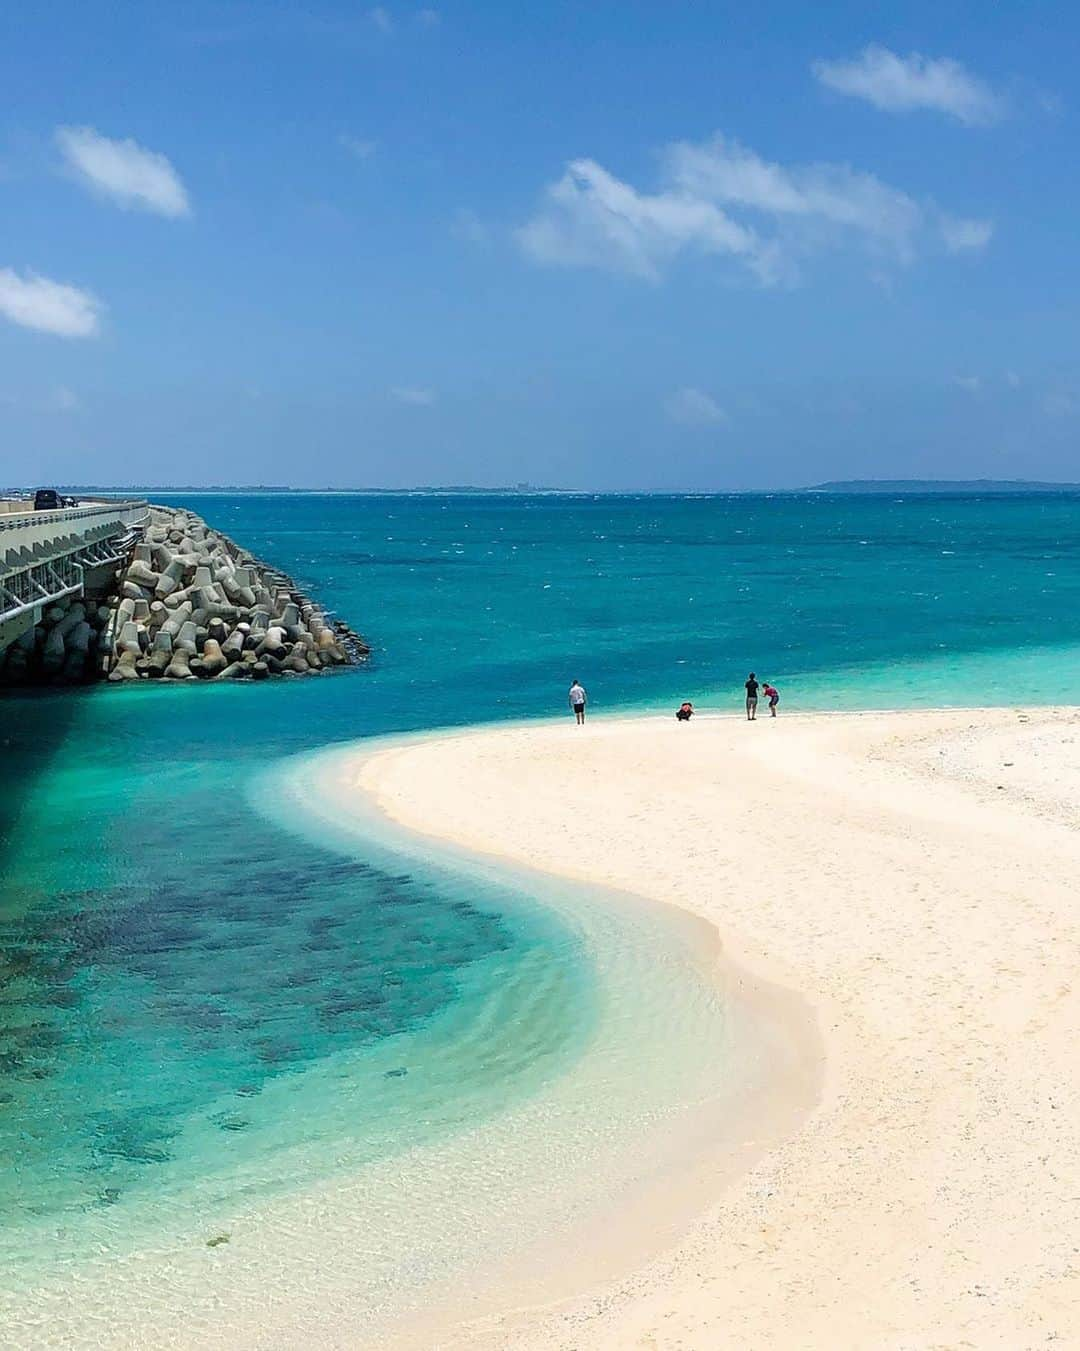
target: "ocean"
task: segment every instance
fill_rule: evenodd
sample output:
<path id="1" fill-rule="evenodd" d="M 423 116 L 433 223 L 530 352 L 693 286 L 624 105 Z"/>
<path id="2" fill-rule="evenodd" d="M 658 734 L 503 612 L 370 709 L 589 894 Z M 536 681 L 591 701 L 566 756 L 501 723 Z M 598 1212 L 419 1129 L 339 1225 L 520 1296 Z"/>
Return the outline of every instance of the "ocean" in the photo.
<path id="1" fill-rule="evenodd" d="M 524 1244 L 554 1220 L 545 1210 L 544 1178 L 611 1155 L 611 1141 L 674 1110 L 687 1094 L 729 1112 L 755 1071 L 740 1016 L 696 967 L 692 942 L 647 913 L 630 922 L 609 899 L 423 847 L 374 820 L 339 830 L 313 809 L 322 758 L 351 743 L 484 722 L 562 716 L 571 678 L 587 685 L 593 715 L 672 708 L 687 697 L 702 711 L 738 711 L 749 669 L 781 688 L 781 710 L 1080 702 L 1080 499 L 1073 497 L 523 497 L 188 494 L 175 498 L 288 574 L 372 642 L 366 668 L 256 686 L 145 687 L 6 694 L 0 699 L 4 791 L 0 827 L 0 1155 L 13 1163 L 0 1176 L 0 1311 L 18 1321 L 20 1345 L 42 1345 L 74 1291 L 100 1287 L 103 1262 L 128 1300 L 149 1252 L 189 1305 L 208 1278 L 198 1261 L 229 1251 L 229 1281 L 253 1299 L 269 1250 L 253 1230 L 289 1236 L 282 1206 L 306 1198 L 326 1234 L 350 1232 L 325 1190 L 361 1187 L 376 1242 L 349 1257 L 349 1282 L 371 1317 L 403 1308 L 455 1274 L 463 1224 L 479 1254 L 484 1221 L 474 1198 L 529 1216 Z M 668 1008 L 671 969 L 657 974 L 657 952 L 682 973 L 683 1003 Z M 666 1070 L 643 1075 L 650 1044 Z"/>

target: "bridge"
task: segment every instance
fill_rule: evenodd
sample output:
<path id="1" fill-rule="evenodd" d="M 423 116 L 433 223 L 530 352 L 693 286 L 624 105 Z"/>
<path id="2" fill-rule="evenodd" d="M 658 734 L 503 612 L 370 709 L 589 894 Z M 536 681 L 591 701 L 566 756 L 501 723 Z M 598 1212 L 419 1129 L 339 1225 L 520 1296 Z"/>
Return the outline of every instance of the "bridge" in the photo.
<path id="1" fill-rule="evenodd" d="M 0 651 L 40 620 L 44 610 L 61 599 L 86 595 L 88 579 L 99 582 L 126 557 L 149 519 L 149 505 L 145 499 L 86 501 L 56 510 L 32 511 L 24 501 L 0 501 Z"/>

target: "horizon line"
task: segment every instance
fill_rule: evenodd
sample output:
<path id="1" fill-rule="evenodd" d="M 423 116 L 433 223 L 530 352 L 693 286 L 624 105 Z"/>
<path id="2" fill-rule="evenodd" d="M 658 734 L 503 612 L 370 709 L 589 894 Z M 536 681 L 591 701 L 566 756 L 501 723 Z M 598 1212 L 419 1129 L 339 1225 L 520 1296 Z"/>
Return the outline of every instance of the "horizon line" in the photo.
<path id="1" fill-rule="evenodd" d="M 965 491 L 993 489 L 999 491 L 1080 491 L 1080 482 L 1064 480 L 1001 479 L 989 478 L 953 479 L 939 478 L 864 478 L 828 480 L 810 485 L 740 488 L 569 488 L 527 484 L 488 486 L 480 484 L 424 484 L 393 487 L 325 485 L 318 487 L 272 484 L 142 484 L 134 482 L 109 484 L 57 483 L 57 489 L 69 492 L 224 493 L 394 495 L 401 494 L 524 496 L 619 496 L 694 497 L 823 493 L 864 493 L 868 491 Z M 4 489 L 8 492 L 32 494 L 36 489 L 27 486 Z"/>

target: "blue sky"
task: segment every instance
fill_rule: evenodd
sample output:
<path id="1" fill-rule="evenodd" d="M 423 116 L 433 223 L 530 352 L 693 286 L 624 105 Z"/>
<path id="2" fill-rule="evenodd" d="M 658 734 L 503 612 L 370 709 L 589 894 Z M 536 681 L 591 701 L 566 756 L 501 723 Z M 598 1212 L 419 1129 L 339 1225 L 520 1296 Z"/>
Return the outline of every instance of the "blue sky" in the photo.
<path id="1" fill-rule="evenodd" d="M 1080 214 L 1075 125 L 1080 16 L 1067 5 L 544 4 L 142 3 L 8 5 L 0 35 L 0 480 L 377 486 L 528 481 L 570 488 L 692 490 L 795 486 L 835 477 L 1012 477 L 1080 479 L 1080 274 L 1075 263 Z"/>

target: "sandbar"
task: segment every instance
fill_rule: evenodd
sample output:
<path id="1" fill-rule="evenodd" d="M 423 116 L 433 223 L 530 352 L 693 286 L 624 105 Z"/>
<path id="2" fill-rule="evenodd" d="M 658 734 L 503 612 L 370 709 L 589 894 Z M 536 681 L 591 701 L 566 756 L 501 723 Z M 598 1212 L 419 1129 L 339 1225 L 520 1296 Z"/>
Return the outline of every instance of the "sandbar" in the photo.
<path id="1" fill-rule="evenodd" d="M 777 719 L 638 717 L 497 727 L 422 739 L 359 760 L 354 784 L 400 825 L 478 853 L 681 907 L 716 926 L 725 961 L 804 1000 L 824 1047 L 823 1078 L 816 1106 L 747 1170 L 717 1173 L 692 1224 L 645 1263 L 556 1305 L 500 1313 L 445 1336 L 438 1345 L 539 1347 L 822 1348 L 1026 1347 L 1080 1344 L 1080 1007 L 1075 988 L 1080 947 L 1080 709 L 998 710 L 783 715 Z M 647 1206 L 631 1220 L 649 1232 Z"/>

